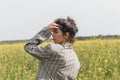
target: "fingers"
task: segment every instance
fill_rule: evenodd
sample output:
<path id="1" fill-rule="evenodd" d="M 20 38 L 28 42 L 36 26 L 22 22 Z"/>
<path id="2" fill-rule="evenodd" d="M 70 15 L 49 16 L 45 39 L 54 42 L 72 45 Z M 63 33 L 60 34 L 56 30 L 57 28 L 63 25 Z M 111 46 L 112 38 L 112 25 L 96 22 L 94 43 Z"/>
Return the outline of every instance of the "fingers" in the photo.
<path id="1" fill-rule="evenodd" d="M 55 23 L 52 23 L 48 25 L 48 26 L 51 32 L 52 31 L 54 30 L 52 29 L 58 29 L 59 27 L 59 25 Z"/>
<path id="2" fill-rule="evenodd" d="M 55 23 L 52 23 L 48 25 L 50 29 L 51 28 L 55 28 L 59 26 L 59 25 Z"/>

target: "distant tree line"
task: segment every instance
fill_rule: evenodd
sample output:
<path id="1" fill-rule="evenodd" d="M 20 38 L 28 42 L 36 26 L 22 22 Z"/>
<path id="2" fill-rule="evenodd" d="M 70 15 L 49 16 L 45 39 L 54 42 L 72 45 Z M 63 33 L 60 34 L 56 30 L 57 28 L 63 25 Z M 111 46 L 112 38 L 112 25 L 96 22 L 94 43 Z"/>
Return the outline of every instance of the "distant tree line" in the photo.
<path id="1" fill-rule="evenodd" d="M 0 44 L 9 43 L 7 44 L 18 43 L 29 41 L 27 39 L 25 40 L 10 40 L 0 41 Z"/>
<path id="2" fill-rule="evenodd" d="M 77 36 L 76 39 L 79 40 L 85 40 L 98 39 L 120 39 L 120 35 L 100 35 L 96 36 Z M 8 43 L 12 44 L 10 43 L 15 43 L 26 42 L 29 40 L 27 39 L 25 40 L 12 40 L 0 41 L 0 44 Z"/>
<path id="3" fill-rule="evenodd" d="M 84 40 L 97 39 L 120 39 L 120 35 L 99 35 L 97 36 L 79 36 L 75 38 L 79 40 Z"/>

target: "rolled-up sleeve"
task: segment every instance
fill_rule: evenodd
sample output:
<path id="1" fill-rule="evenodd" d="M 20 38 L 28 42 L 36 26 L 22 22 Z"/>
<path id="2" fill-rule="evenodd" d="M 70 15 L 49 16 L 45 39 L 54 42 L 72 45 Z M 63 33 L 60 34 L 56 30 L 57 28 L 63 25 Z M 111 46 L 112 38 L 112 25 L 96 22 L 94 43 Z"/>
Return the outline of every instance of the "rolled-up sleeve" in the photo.
<path id="1" fill-rule="evenodd" d="M 51 51 L 51 47 L 52 46 L 48 45 L 44 47 L 39 47 L 38 45 L 50 38 L 51 34 L 51 33 L 48 28 L 49 27 L 45 27 L 38 33 L 30 40 L 28 42 L 24 47 L 25 51 L 26 51 L 33 56 L 38 59 L 44 58 L 48 58 L 50 55 Z"/>

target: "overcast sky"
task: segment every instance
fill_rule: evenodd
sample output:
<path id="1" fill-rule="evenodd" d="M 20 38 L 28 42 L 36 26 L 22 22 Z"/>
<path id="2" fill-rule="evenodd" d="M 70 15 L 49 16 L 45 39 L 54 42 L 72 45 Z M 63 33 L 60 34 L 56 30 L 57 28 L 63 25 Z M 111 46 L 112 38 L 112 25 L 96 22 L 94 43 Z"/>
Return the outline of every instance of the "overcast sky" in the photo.
<path id="1" fill-rule="evenodd" d="M 116 35 L 114 34 L 120 35 L 120 0 L 0 0 L 0 41 L 7 40 L 16 40 L 29 39 L 33 37 L 39 31 L 45 26 L 46 26 L 50 23 L 57 18 L 61 17 L 65 18 L 68 16 L 70 16 L 75 19 L 76 22 L 79 29 L 79 31 L 77 34 L 77 36 L 89 36 L 102 34 L 103 35 Z"/>

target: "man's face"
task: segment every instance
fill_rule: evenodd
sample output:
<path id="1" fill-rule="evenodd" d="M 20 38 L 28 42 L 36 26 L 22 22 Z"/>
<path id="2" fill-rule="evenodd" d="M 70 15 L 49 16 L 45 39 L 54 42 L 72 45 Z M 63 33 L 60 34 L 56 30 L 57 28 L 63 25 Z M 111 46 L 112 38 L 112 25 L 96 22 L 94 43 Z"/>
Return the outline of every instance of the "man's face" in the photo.
<path id="1" fill-rule="evenodd" d="M 63 34 L 59 28 L 55 28 L 57 29 L 53 29 L 52 33 L 53 31 L 53 36 L 52 34 L 53 38 L 54 43 L 62 44 L 63 43 L 67 40 L 65 39 Z"/>

